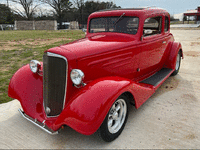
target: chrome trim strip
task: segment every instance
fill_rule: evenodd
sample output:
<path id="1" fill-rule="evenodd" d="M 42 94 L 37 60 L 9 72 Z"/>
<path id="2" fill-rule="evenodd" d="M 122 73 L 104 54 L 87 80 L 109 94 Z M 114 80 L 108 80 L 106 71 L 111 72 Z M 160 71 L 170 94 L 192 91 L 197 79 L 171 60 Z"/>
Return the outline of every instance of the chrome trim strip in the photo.
<path id="1" fill-rule="evenodd" d="M 20 109 L 18 109 L 18 110 L 23 117 L 37 126 L 48 133 L 52 135 L 58 134 L 58 131 L 52 132 L 45 128 L 44 129 L 45 125 L 45 124 L 42 126 L 41 126 L 27 117 L 23 114 L 26 114 Z M 36 120 L 38 119 L 34 119 L 32 120 Z M 27 114 L 27 116 L 28 116 L 28 115 Z M 31 117 L 30 116 L 30 118 L 31 118 Z M 44 122 L 44 121 L 43 120 L 43 122 Z"/>
<path id="2" fill-rule="evenodd" d="M 47 56 L 56 57 L 58 57 L 64 59 L 66 62 L 66 81 L 65 92 L 63 106 L 63 110 L 64 108 L 66 99 L 67 85 L 68 71 L 68 62 L 66 58 L 67 57 L 65 57 L 61 55 L 49 52 L 47 52 Z M 46 114 L 46 110 L 45 113 L 47 117 L 47 118 L 56 117 L 60 115 L 54 116 L 49 116 Z M 43 102 L 43 108 L 44 106 L 44 100 Z M 45 108 L 44 109 L 45 111 Z"/>
<path id="3" fill-rule="evenodd" d="M 64 56 L 57 54 L 49 52 L 47 52 L 47 56 L 58 57 L 63 58 L 66 62 L 67 64 L 67 60 Z"/>

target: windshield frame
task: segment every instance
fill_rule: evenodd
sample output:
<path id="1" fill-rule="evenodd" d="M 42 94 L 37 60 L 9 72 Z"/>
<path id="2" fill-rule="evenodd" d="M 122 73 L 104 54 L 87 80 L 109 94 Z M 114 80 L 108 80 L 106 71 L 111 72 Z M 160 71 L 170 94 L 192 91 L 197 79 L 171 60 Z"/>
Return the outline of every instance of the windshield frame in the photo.
<path id="1" fill-rule="evenodd" d="M 137 16 L 122 16 L 119 21 L 118 20 L 116 24 L 113 23 L 113 24 L 115 27 L 118 23 L 119 22 L 124 20 L 124 18 L 130 18 L 134 19 L 134 18 L 138 19 L 137 22 L 137 26 L 136 30 L 138 30 L 134 33 L 123 32 L 109 31 L 111 30 L 106 31 L 106 27 L 105 26 L 105 31 L 93 32 L 91 32 L 91 24 L 93 19 L 98 19 L 102 18 L 105 19 L 106 17 L 107 20 L 113 18 L 119 19 L 118 18 L 121 16 L 107 16 L 103 17 L 99 17 L 91 18 L 89 24 L 88 33 L 92 34 L 95 33 L 107 33 L 105 32 L 110 33 L 120 33 L 132 35 L 136 35 L 138 33 L 139 25 L 140 18 Z M 110 25 L 108 24 L 110 23 L 106 23 L 106 26 Z"/>

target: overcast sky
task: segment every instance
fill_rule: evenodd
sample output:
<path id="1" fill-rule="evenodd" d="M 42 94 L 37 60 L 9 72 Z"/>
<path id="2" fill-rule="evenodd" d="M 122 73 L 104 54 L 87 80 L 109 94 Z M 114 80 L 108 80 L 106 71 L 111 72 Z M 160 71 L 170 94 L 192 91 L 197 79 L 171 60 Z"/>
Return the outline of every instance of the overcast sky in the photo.
<path id="1" fill-rule="evenodd" d="M 171 14 L 175 14 L 182 13 L 188 10 L 189 9 L 196 9 L 198 5 L 199 7 L 200 5 L 200 0 L 115 0 L 116 5 L 118 5 L 122 7 L 128 7 L 128 8 L 132 7 L 149 6 L 153 6 L 160 7 L 165 9 Z"/>
<path id="2" fill-rule="evenodd" d="M 108 0 L 106 1 L 114 1 L 117 6 L 121 6 L 123 8 L 143 7 L 144 6 L 153 6 L 160 7 L 166 9 L 169 13 L 173 15 L 174 14 L 182 13 L 188 10 L 192 9 L 196 9 L 198 5 L 199 7 L 200 5 L 200 0 Z M 6 5 L 7 0 L 0 0 L 0 3 L 5 3 Z M 99 1 L 103 1 L 103 0 L 99 0 Z M 87 0 L 83 0 L 85 1 Z"/>

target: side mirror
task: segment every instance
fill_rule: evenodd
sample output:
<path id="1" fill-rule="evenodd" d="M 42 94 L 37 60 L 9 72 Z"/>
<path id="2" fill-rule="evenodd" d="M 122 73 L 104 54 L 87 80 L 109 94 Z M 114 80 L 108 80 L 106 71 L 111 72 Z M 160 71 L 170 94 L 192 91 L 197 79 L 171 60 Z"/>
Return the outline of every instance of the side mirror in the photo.
<path id="1" fill-rule="evenodd" d="M 146 30 L 144 30 L 144 35 L 149 35 L 153 33 L 153 31 L 148 29 Z"/>

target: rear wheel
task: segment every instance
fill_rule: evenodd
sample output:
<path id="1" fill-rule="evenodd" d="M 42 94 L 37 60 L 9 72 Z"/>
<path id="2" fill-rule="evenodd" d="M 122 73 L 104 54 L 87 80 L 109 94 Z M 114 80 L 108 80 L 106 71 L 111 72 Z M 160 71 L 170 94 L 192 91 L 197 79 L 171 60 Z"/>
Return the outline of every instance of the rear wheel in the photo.
<path id="1" fill-rule="evenodd" d="M 176 65 L 175 70 L 171 75 L 174 76 L 178 74 L 180 68 L 181 60 L 181 51 L 179 51 L 177 55 L 176 61 Z"/>
<path id="2" fill-rule="evenodd" d="M 122 95 L 113 103 L 113 104 L 108 113 L 104 121 L 99 129 L 100 135 L 103 140 L 107 142 L 110 142 L 117 138 L 121 133 L 126 123 L 128 116 L 128 100 L 126 96 Z"/>

